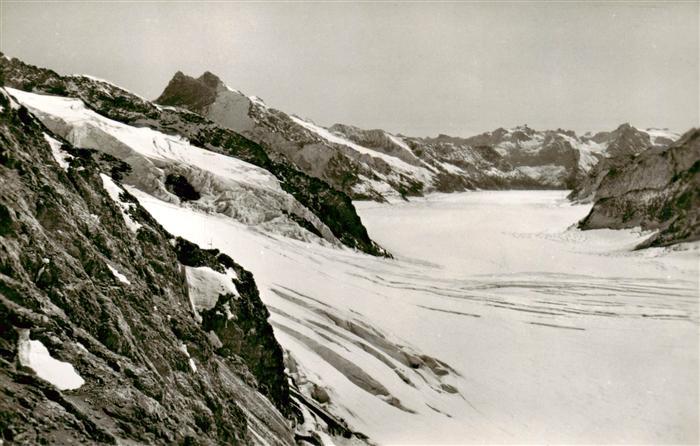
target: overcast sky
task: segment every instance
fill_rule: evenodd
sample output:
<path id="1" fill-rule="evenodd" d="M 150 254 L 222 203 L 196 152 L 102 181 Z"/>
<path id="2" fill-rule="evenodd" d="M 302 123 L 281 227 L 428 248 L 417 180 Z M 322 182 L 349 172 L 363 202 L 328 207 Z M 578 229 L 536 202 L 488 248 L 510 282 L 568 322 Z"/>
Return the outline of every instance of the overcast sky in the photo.
<path id="1" fill-rule="evenodd" d="M 151 99 L 157 97 L 177 69 L 196 77 L 207 69 L 219 75 L 229 86 L 263 98 L 268 105 L 328 125 L 338 122 L 419 136 L 443 133 L 466 136 L 488 130 L 527 123 L 534 128 L 570 128 L 578 131 L 610 129 L 625 121 L 640 127 L 667 127 L 679 131 L 699 125 L 699 3 L 494 3 L 258 3 L 76 2 L 32 3 L 3 1 L 0 13 L 1 50 L 9 55 L 65 74 L 84 73 L 104 78 Z"/>

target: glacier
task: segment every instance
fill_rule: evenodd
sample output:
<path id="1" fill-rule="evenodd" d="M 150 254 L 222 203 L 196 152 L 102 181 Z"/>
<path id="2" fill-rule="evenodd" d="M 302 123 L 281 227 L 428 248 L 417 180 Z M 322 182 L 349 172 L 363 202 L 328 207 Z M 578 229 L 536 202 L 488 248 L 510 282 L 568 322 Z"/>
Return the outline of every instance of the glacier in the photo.
<path id="1" fill-rule="evenodd" d="M 356 203 L 372 235 L 391 250 L 397 259 L 377 259 L 346 249 L 301 242 L 273 234 L 264 234 L 231 219 L 166 202 L 133 188 L 127 188 L 167 230 L 201 244 L 210 243 L 240 259 L 242 264 L 254 273 L 278 340 L 294 360 L 292 374 L 309 394 L 318 386 L 328 395 L 330 410 L 379 444 L 507 442 L 684 442 L 697 440 L 698 400 L 698 345 L 697 244 L 674 250 L 629 251 L 648 234 L 635 231 L 579 231 L 571 226 L 587 212 L 590 206 L 567 204 L 564 192 L 477 192 L 435 196 L 398 204 Z"/>

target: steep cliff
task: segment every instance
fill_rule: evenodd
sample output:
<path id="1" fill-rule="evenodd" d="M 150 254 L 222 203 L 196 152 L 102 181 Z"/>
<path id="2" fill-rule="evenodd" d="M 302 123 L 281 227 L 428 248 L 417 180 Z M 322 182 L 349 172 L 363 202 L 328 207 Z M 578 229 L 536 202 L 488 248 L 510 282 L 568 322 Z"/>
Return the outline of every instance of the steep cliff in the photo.
<path id="1" fill-rule="evenodd" d="M 644 229 L 659 231 L 640 247 L 663 246 L 700 239 L 700 130 L 695 129 L 688 132 L 667 149 L 659 148 L 652 148 L 636 156 L 618 157 L 616 163 L 608 162 L 606 172 L 602 174 L 595 192 L 593 207 L 589 214 L 579 225 L 583 229 L 612 228 L 628 228 L 640 226 Z"/>
<path id="2" fill-rule="evenodd" d="M 0 88 L 0 320 L 0 393 L 0 438 L 13 444 L 66 444 L 76 442 L 92 444 L 295 444 L 290 422 L 287 418 L 292 412 L 281 350 L 274 338 L 252 276 L 229 258 L 171 236 L 124 190 L 118 179 L 128 171 L 128 165 L 114 158 L 67 144 Z"/>

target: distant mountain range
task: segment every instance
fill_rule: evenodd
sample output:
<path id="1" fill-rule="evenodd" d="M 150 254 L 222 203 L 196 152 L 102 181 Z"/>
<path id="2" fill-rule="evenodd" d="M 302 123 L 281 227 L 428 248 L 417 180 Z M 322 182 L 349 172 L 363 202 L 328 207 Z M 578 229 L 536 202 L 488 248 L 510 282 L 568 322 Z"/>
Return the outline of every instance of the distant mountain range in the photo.
<path id="1" fill-rule="evenodd" d="M 625 123 L 613 131 L 579 136 L 573 131 L 561 129 L 538 131 L 525 125 L 510 129 L 501 128 L 467 138 L 442 135 L 435 137 L 410 137 L 377 129 L 367 130 L 338 123 L 326 129 L 309 120 L 269 107 L 258 97 L 249 96 L 229 87 L 214 74 L 207 72 L 195 79 L 178 71 L 155 102 L 163 106 L 181 107 L 204 116 L 220 125 L 240 133 L 265 147 L 269 153 L 282 155 L 307 174 L 321 179 L 355 199 L 383 200 L 395 196 L 415 196 L 434 191 L 447 192 L 476 189 L 553 188 L 575 188 L 586 178 L 587 174 L 600 160 L 622 154 L 636 154 L 653 147 L 666 147 L 680 136 L 667 130 L 652 129 L 642 130 Z"/>

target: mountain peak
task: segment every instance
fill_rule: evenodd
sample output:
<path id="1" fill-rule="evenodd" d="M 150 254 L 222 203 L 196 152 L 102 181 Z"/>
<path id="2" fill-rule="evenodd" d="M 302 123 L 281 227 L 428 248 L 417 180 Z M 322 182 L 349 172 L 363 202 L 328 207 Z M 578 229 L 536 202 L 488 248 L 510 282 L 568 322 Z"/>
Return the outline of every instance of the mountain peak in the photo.
<path id="1" fill-rule="evenodd" d="M 617 129 L 610 133 L 610 142 L 607 149 L 608 153 L 612 156 L 627 155 L 634 155 L 642 152 L 652 146 L 650 135 L 646 132 L 638 129 L 629 123 L 622 123 Z"/>
<path id="2" fill-rule="evenodd" d="M 194 112 L 200 113 L 215 101 L 218 89 L 225 86 L 219 77 L 209 71 L 205 71 L 199 78 L 194 78 L 185 74 L 181 71 L 177 71 L 172 78 L 162 93 L 154 102 L 163 105 L 182 107 Z"/>
<path id="3" fill-rule="evenodd" d="M 619 131 L 624 131 L 628 130 L 635 129 L 629 122 L 626 122 L 619 125 L 616 130 Z"/>
<path id="4" fill-rule="evenodd" d="M 224 85 L 223 81 L 219 77 L 213 73 L 209 71 L 205 71 L 197 80 L 198 80 L 211 87 L 214 88 L 220 85 Z"/>

